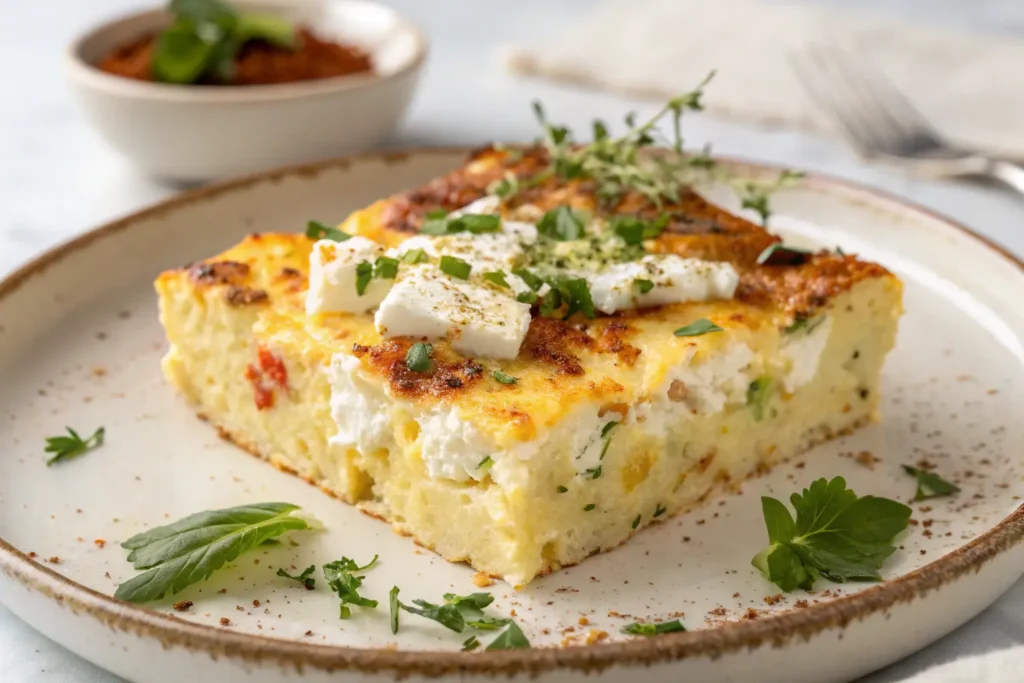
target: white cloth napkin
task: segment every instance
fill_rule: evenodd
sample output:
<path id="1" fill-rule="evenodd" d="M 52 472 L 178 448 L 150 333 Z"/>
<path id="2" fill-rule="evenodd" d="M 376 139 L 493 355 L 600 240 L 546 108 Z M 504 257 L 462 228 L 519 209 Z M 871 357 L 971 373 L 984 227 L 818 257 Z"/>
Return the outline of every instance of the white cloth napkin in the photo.
<path id="1" fill-rule="evenodd" d="M 946 136 L 972 146 L 1015 156 L 1024 156 L 1024 41 L 921 26 L 878 15 L 856 13 L 813 5 L 740 0 L 612 0 L 601 5 L 576 25 L 552 28 L 552 35 L 541 35 L 535 45 L 516 46 L 505 51 L 506 67 L 518 72 L 661 99 L 692 89 L 712 68 L 718 71 L 705 99 L 709 110 L 743 120 L 818 128 L 831 126 L 829 119 L 811 103 L 789 65 L 795 51 L 811 42 L 851 44 L 871 58 Z"/>

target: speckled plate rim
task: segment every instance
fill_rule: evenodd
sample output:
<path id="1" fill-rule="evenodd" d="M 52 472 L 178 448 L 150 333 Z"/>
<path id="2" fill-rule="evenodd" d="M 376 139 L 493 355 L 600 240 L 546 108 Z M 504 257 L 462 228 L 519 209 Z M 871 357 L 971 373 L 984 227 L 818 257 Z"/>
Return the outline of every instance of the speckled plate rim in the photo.
<path id="1" fill-rule="evenodd" d="M 757 620 L 735 622 L 718 627 L 643 639 L 582 647 L 483 652 L 468 657 L 460 653 L 388 650 L 318 645 L 226 631 L 180 619 L 172 615 L 120 601 L 76 583 L 34 560 L 0 537 L 0 570 L 27 588 L 114 629 L 158 640 L 165 647 L 178 647 L 253 663 L 274 664 L 298 669 L 313 668 L 329 672 L 341 670 L 427 676 L 454 674 L 537 674 L 556 669 L 595 671 L 618 665 L 647 665 L 697 656 L 716 658 L 726 653 L 768 645 L 781 646 L 796 639 L 804 640 L 918 598 L 970 573 L 1024 540 L 1024 508 L 1023 504 L 993 528 L 958 549 L 917 570 L 857 593 L 803 609 Z M 177 196 L 94 229 L 49 250 L 0 281 L 0 301 L 69 254 L 132 227 L 136 223 L 190 204 L 261 184 L 292 177 L 315 176 L 324 171 L 347 168 L 364 160 L 400 165 L 412 156 L 469 154 L 470 147 L 429 147 L 400 152 L 368 153 L 309 164 L 284 167 L 212 184 Z M 826 175 L 808 174 L 804 187 L 813 191 L 835 194 L 894 215 L 921 215 L 967 235 L 1024 272 L 1024 261 L 1001 246 L 941 214 L 888 193 Z M 758 173 L 778 172 L 778 167 L 732 157 L 720 161 Z"/>

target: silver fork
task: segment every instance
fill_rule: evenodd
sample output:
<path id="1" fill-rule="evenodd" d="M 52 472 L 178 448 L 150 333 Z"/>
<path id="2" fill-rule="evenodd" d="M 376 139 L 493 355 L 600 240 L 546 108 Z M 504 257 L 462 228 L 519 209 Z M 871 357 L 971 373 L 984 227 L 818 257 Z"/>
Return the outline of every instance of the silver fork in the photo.
<path id="1" fill-rule="evenodd" d="M 791 65 L 813 100 L 840 123 L 862 153 L 898 162 L 916 171 L 939 177 L 983 176 L 996 179 L 1024 194 L 1024 168 L 1009 161 L 957 146 L 945 140 L 883 74 L 869 64 L 865 58 L 836 47 L 812 45 L 801 55 L 792 55 Z"/>

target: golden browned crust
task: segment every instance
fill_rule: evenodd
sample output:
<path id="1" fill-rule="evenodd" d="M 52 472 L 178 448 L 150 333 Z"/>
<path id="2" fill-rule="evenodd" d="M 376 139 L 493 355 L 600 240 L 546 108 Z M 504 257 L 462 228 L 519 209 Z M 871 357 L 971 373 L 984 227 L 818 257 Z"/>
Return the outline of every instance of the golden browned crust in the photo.
<path id="1" fill-rule="evenodd" d="M 353 346 L 353 355 L 367 360 L 376 373 L 387 379 L 394 394 L 406 398 L 429 396 L 440 398 L 451 395 L 482 379 L 483 367 L 472 359 L 459 357 L 446 350 L 439 350 L 433 354 L 431 372 L 417 372 L 409 369 L 405 358 L 415 340 L 399 338 L 370 347 L 357 344 Z"/>

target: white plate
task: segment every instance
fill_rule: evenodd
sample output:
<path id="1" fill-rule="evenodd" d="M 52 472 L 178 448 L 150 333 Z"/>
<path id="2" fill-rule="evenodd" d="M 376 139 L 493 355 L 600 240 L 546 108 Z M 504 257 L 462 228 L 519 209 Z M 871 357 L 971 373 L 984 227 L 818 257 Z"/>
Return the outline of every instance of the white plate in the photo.
<path id="1" fill-rule="evenodd" d="M 198 421 L 162 378 L 157 364 L 165 346 L 150 282 L 159 271 L 211 255 L 252 231 L 296 231 L 310 218 L 338 220 L 353 208 L 457 166 L 466 150 L 433 150 L 404 155 L 370 156 L 265 174 L 200 190 L 98 229 L 40 258 L 0 284 L 0 435 L 0 598 L 19 616 L 72 651 L 129 679 L 142 682 L 392 680 L 395 676 L 533 674 L 548 680 L 581 679 L 584 673 L 643 676 L 646 681 L 712 680 L 825 681 L 848 679 L 902 657 L 958 626 L 989 604 L 1024 571 L 1023 463 L 1024 437 L 1018 400 L 1024 395 L 1024 310 L 1018 301 L 1024 286 L 1022 264 L 941 217 L 849 185 L 818 178 L 777 199 L 778 223 L 794 240 L 841 246 L 892 267 L 906 281 L 906 315 L 884 375 L 884 422 L 822 446 L 700 510 L 647 530 L 624 546 L 534 582 L 518 593 L 501 583 L 492 587 L 499 613 L 514 611 L 534 646 L 558 646 L 565 638 L 582 646 L 462 655 L 460 637 L 429 621 L 408 616 L 397 638 L 388 632 L 387 591 L 397 583 L 404 598 L 437 599 L 444 591 L 471 592 L 471 568 L 448 563 L 364 515 L 221 441 L 207 424 Z M 845 475 L 855 491 L 909 500 L 915 484 L 899 467 L 923 459 L 964 488 L 960 495 L 914 504 L 916 521 L 885 568 L 885 584 L 820 585 L 819 593 L 783 597 L 750 566 L 750 558 L 767 542 L 758 500 L 762 492 L 784 497 L 819 476 Z M 117 583 L 133 574 L 118 543 L 133 533 L 202 509 L 268 500 L 296 501 L 327 524 L 326 532 L 294 535 L 298 542 L 258 551 L 176 597 L 196 603 L 188 613 L 171 612 L 169 600 L 149 610 L 109 599 Z M 378 552 L 382 563 L 367 574 L 366 593 L 382 602 L 381 608 L 340 622 L 335 597 L 321 588 L 310 593 L 273 575 L 280 565 L 306 566 L 348 555 L 364 561 Z M 67 425 L 89 432 L 101 424 L 108 430 L 105 447 L 57 467 L 44 467 L 43 441 Z M 617 632 L 627 622 L 678 613 L 691 633 L 629 640 Z M 881 459 L 872 470 L 852 456 L 866 451 Z M 604 642 L 582 647 L 592 630 L 611 634 Z"/>

